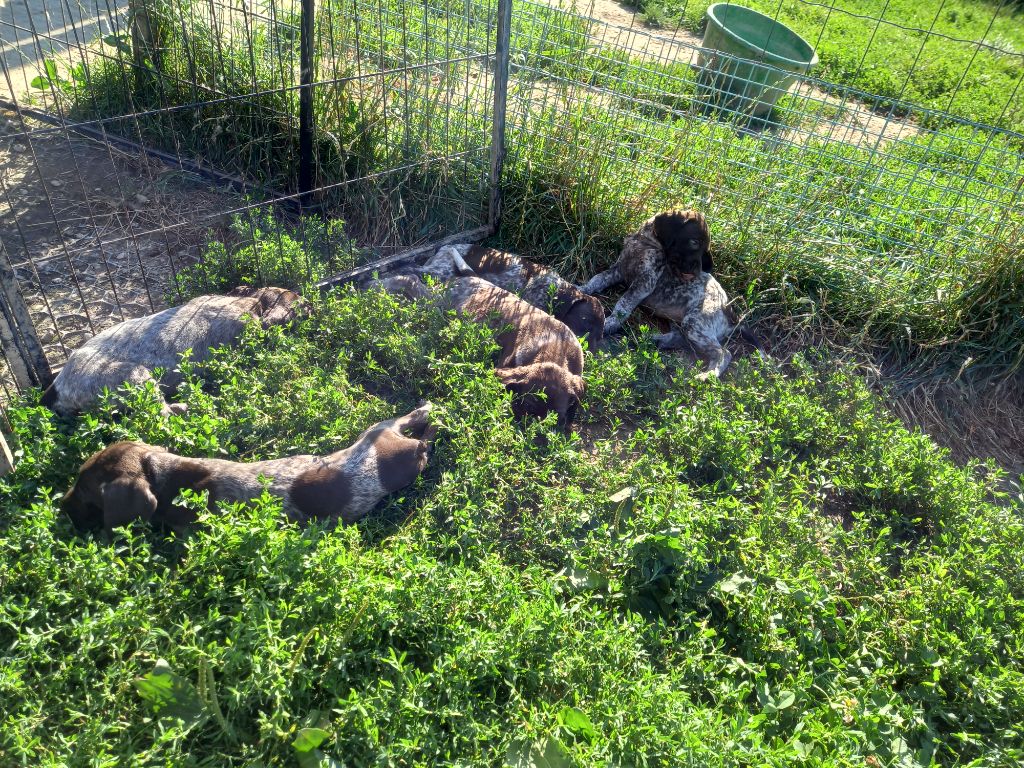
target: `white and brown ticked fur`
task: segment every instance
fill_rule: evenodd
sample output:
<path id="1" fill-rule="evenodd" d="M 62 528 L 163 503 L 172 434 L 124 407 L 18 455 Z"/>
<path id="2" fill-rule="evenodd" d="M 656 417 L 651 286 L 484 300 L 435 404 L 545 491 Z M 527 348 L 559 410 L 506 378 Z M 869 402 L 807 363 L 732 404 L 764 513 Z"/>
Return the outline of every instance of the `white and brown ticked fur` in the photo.
<path id="1" fill-rule="evenodd" d="M 191 348 L 193 361 L 205 361 L 211 348 L 231 343 L 241 336 L 249 316 L 266 327 L 288 322 L 294 318 L 299 295 L 289 290 L 275 287 L 259 288 L 244 286 L 233 290 L 226 295 L 204 295 L 178 306 L 148 316 L 127 320 L 102 331 L 72 353 L 52 384 L 44 393 L 41 403 L 62 415 L 71 415 L 96 403 L 105 387 L 113 390 L 126 383 L 141 384 L 153 380 L 153 369 L 162 368 L 165 373 L 160 385 L 168 392 L 174 391 L 183 379 L 177 369 L 182 353 Z M 171 406 L 163 403 L 164 414 L 183 409 L 181 405 Z"/>
<path id="2" fill-rule="evenodd" d="M 94 454 L 81 466 L 77 480 L 60 503 L 78 529 L 118 527 L 138 519 L 182 530 L 196 519 L 190 510 L 173 504 L 181 490 L 207 491 L 211 510 L 217 502 L 245 502 L 261 496 L 266 478 L 269 492 L 283 499 L 285 513 L 294 521 L 334 520 L 352 524 L 369 512 L 383 497 L 411 484 L 426 467 L 436 427 L 429 423 L 430 402 L 410 413 L 369 427 L 350 447 L 325 456 L 299 455 L 278 459 L 247 463 L 217 459 L 180 457 L 160 447 L 138 442 L 118 442 Z"/>
<path id="3" fill-rule="evenodd" d="M 518 419 L 526 415 L 543 417 L 550 411 L 556 411 L 559 426 L 568 433 L 586 386 L 582 377 L 584 356 L 582 348 L 575 335 L 565 324 L 513 294 L 478 277 L 458 277 L 439 287 L 434 299 L 440 307 L 454 310 L 478 322 L 485 323 L 498 332 L 495 338 L 500 348 L 495 360 L 495 374 L 513 394 L 513 412 Z M 415 276 L 392 276 L 376 283 L 379 288 L 416 300 L 432 296 L 430 289 Z"/>
<path id="4" fill-rule="evenodd" d="M 710 233 L 704 215 L 694 210 L 673 210 L 653 216 L 635 233 L 627 237 L 618 259 L 610 269 L 593 277 L 579 289 L 586 293 L 600 293 L 622 281 L 629 286 L 605 322 L 604 334 L 615 334 L 629 315 L 640 305 L 676 326 L 667 333 L 654 335 L 654 340 L 661 349 L 668 349 L 690 345 L 707 363 L 708 369 L 701 377 L 720 376 L 729 365 L 732 356 L 722 345 L 738 325 L 725 290 L 710 273 L 713 268 L 710 252 Z M 741 333 L 760 349 L 760 345 L 752 335 L 741 329 Z"/>
<path id="5" fill-rule="evenodd" d="M 563 279 L 553 270 L 535 262 L 507 252 L 470 244 L 444 246 L 421 268 L 420 273 L 446 279 L 455 276 L 476 276 L 518 296 L 533 306 L 548 312 L 554 317 L 564 323 L 580 338 L 585 338 L 593 350 L 601 344 L 605 319 L 604 310 L 599 300 L 582 292 L 571 283 Z"/>

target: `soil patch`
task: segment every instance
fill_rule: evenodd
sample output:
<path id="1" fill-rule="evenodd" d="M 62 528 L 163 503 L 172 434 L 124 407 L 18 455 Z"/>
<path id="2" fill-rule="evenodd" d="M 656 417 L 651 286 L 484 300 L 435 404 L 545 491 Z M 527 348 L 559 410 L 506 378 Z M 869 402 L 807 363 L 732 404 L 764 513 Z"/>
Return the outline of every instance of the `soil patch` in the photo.
<path id="1" fill-rule="evenodd" d="M 0 256 L 11 263 L 49 361 L 56 367 L 66 359 L 67 354 L 97 332 L 121 320 L 141 316 L 165 307 L 176 271 L 195 261 L 211 227 L 218 228 L 224 223 L 210 214 L 239 206 L 241 201 L 227 190 L 212 189 L 209 182 L 158 162 L 143 153 L 133 154 L 60 130 L 23 122 L 15 113 L 0 111 Z"/>

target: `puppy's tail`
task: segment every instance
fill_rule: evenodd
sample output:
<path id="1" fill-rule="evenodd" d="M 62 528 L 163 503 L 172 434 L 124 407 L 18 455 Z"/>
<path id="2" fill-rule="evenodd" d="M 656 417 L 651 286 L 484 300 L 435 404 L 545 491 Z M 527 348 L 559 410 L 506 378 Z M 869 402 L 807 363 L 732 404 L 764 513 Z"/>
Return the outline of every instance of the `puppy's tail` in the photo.
<path id="1" fill-rule="evenodd" d="M 738 329 L 741 338 L 756 349 L 762 359 L 766 361 L 772 360 L 772 358 L 765 349 L 761 339 L 751 330 L 745 324 L 741 324 Z"/>
<path id="2" fill-rule="evenodd" d="M 55 407 L 59 397 L 55 383 L 51 383 L 43 393 L 41 397 L 40 403 L 51 410 L 56 411 Z"/>

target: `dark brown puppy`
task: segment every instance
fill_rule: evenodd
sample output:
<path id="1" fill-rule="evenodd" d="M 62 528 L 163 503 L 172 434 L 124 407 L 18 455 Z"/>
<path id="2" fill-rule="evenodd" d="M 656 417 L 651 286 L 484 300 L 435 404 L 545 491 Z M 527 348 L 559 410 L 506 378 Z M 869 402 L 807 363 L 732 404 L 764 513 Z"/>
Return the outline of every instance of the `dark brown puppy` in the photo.
<path id="1" fill-rule="evenodd" d="M 96 402 L 104 388 L 115 389 L 125 383 L 141 384 L 153 379 L 153 369 L 159 368 L 166 370 L 160 386 L 173 392 L 183 380 L 177 369 L 182 353 L 191 348 L 193 361 L 205 361 L 211 348 L 234 342 L 243 332 L 248 316 L 259 322 L 265 327 L 286 323 L 294 318 L 299 295 L 290 290 L 272 287 L 262 288 L 242 286 L 224 295 L 200 296 L 182 305 L 147 316 L 124 321 L 101 332 L 72 353 L 52 384 L 43 395 L 42 403 L 59 414 L 70 415 L 88 407 Z M 163 403 L 164 414 L 183 408 Z"/>
<path id="2" fill-rule="evenodd" d="M 585 338 L 593 350 L 602 342 L 605 313 L 599 300 L 582 292 L 575 286 L 562 278 L 553 270 L 512 253 L 470 244 L 444 246 L 423 266 L 422 273 L 441 278 L 460 276 L 476 276 L 515 294 L 535 307 L 546 311 L 569 327 L 578 337 Z"/>
<path id="3" fill-rule="evenodd" d="M 359 520 L 385 496 L 411 484 L 426 466 L 436 427 L 429 424 L 430 402 L 404 416 L 378 423 L 362 433 L 352 446 L 326 456 L 301 455 L 266 461 L 246 463 L 214 459 L 179 457 L 163 448 L 139 442 L 119 442 L 93 455 L 81 466 L 77 480 L 60 503 L 77 528 L 112 528 L 140 519 L 180 529 L 195 521 L 192 511 L 174 504 L 174 500 L 182 490 L 207 491 L 211 509 L 218 502 L 240 502 L 254 499 L 262 493 L 266 478 L 269 492 L 284 499 L 284 510 L 291 519 L 301 522 L 330 519 L 350 523 Z"/>

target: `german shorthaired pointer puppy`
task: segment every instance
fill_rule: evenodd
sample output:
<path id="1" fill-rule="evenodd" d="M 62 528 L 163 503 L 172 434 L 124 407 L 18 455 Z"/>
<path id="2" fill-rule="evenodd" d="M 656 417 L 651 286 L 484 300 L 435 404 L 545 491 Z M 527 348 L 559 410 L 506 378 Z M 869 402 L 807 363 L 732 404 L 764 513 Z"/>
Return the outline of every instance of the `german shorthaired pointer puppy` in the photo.
<path id="1" fill-rule="evenodd" d="M 592 350 L 601 344 L 605 319 L 604 310 L 599 300 L 580 291 L 577 287 L 560 277 L 556 272 L 537 263 L 510 253 L 477 245 L 461 244 L 442 247 L 423 267 L 422 273 L 441 278 L 457 276 L 476 276 L 518 296 L 533 306 L 546 311 L 569 327 L 579 337 L 585 337 Z"/>
<path id="2" fill-rule="evenodd" d="M 458 277 L 439 287 L 435 300 L 440 307 L 454 310 L 494 329 L 500 349 L 495 359 L 496 375 L 514 395 L 513 412 L 517 418 L 529 415 L 543 418 L 550 411 L 556 412 L 559 428 L 569 433 L 585 386 L 583 378 L 583 350 L 575 335 L 566 325 L 511 293 L 478 277 Z M 376 283 L 379 288 L 416 300 L 433 295 L 417 277 L 405 275 L 389 277 Z"/>
<path id="3" fill-rule="evenodd" d="M 619 282 L 624 282 L 629 286 L 604 324 L 604 333 L 611 334 L 617 332 L 627 317 L 641 304 L 657 316 L 668 320 L 677 327 L 667 333 L 654 335 L 654 340 L 661 349 L 691 345 L 708 364 L 708 369 L 700 377 L 721 376 L 731 360 L 731 355 L 722 345 L 722 341 L 731 335 L 738 324 L 725 291 L 711 274 L 710 233 L 704 216 L 699 212 L 688 210 L 661 213 L 647 221 L 638 232 L 627 237 L 618 259 L 612 268 L 593 277 L 580 288 L 587 293 L 600 293 Z M 759 341 L 742 327 L 740 333 L 763 354 Z"/>
<path id="4" fill-rule="evenodd" d="M 115 389 L 125 383 L 141 384 L 153 380 L 153 368 L 163 368 L 165 372 L 161 385 L 166 392 L 172 392 L 181 384 L 182 376 L 176 370 L 183 352 L 191 348 L 194 361 L 205 361 L 211 348 L 233 342 L 241 335 L 249 315 L 266 327 L 288 322 L 295 317 L 298 294 L 282 288 L 257 288 L 242 286 L 225 295 L 200 296 L 181 306 L 168 309 L 149 316 L 124 321 L 101 332 L 72 353 L 52 384 L 43 395 L 42 403 L 61 415 L 70 415 L 87 408 L 98 401 L 104 388 Z M 184 410 L 184 406 L 163 404 L 163 414 Z"/>
<path id="5" fill-rule="evenodd" d="M 180 457 L 162 448 L 139 442 L 118 442 L 91 456 L 81 467 L 77 479 L 60 504 L 78 529 L 117 527 L 139 519 L 181 530 L 196 520 L 192 511 L 173 504 L 181 490 L 209 491 L 208 499 L 211 510 L 217 502 L 245 502 L 260 496 L 264 487 L 261 477 L 269 481 L 269 492 L 283 499 L 286 515 L 298 522 L 336 520 L 351 524 L 366 515 L 382 498 L 411 484 L 425 468 L 437 426 L 429 424 L 430 402 L 406 415 L 379 423 L 364 431 L 352 446 L 326 456 L 301 455 L 251 463 L 213 459 Z"/>

